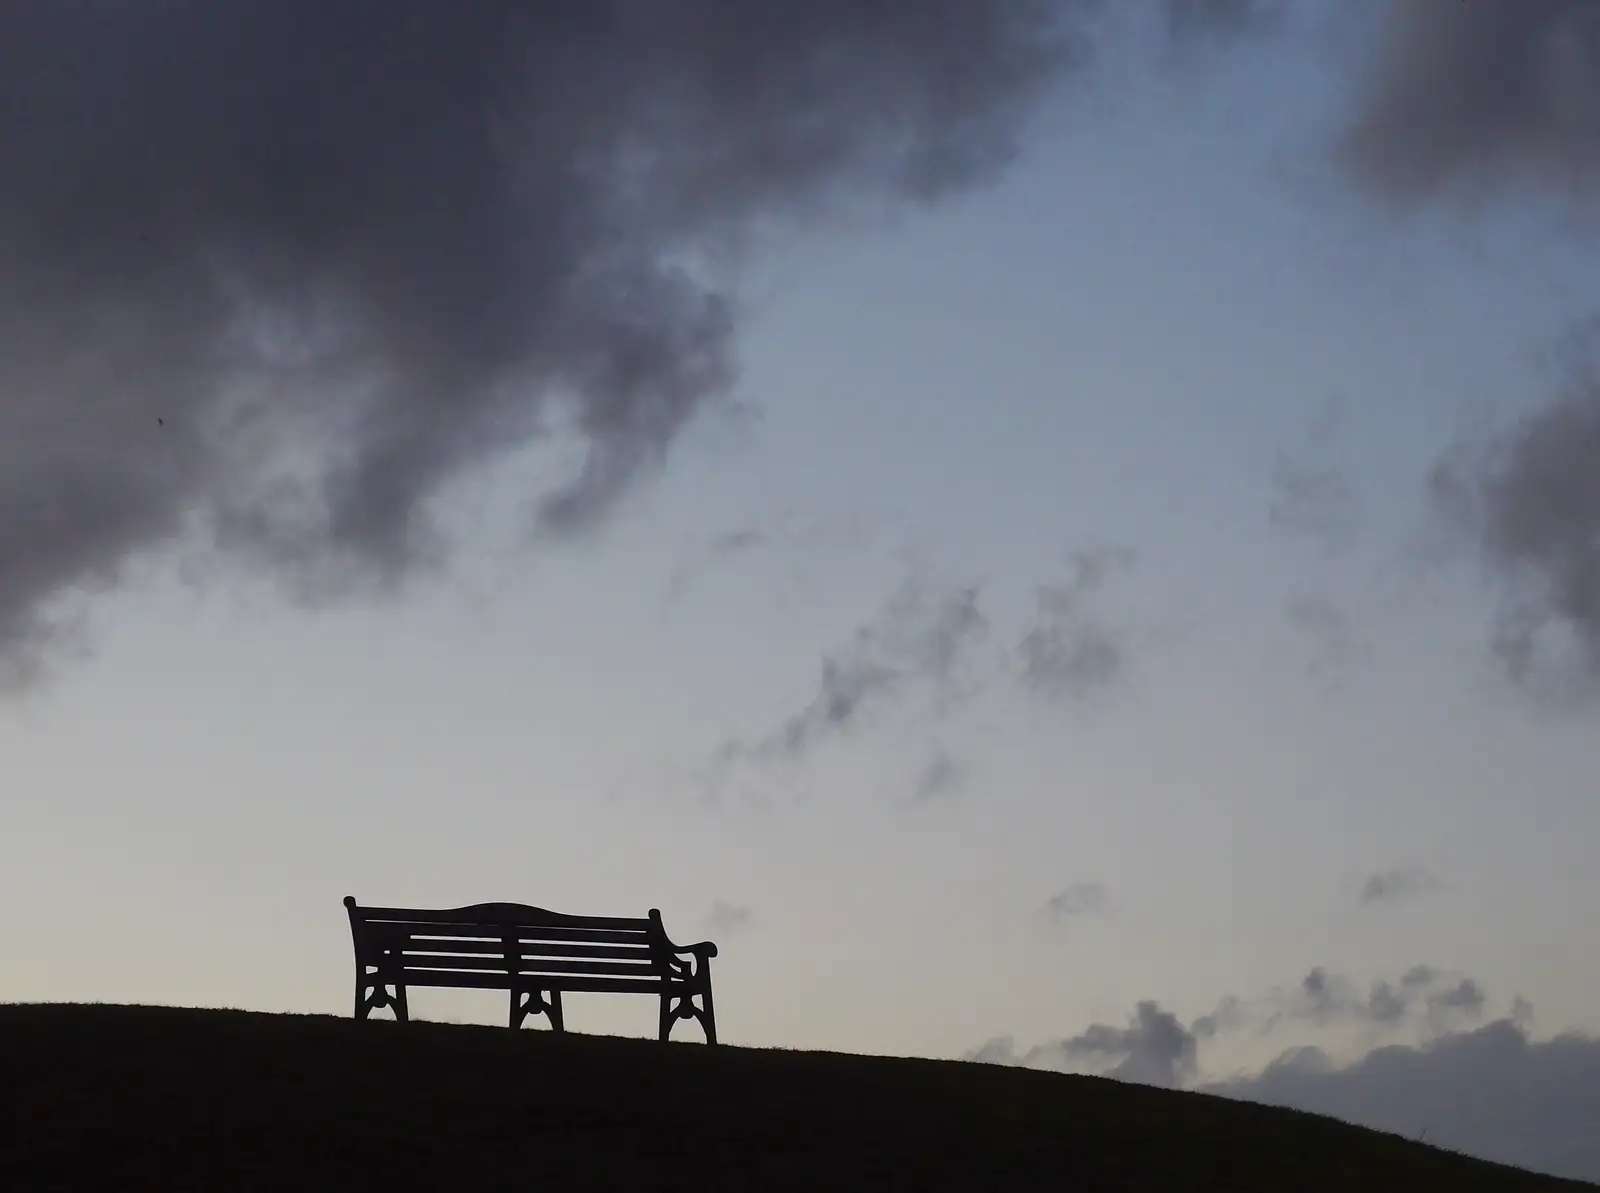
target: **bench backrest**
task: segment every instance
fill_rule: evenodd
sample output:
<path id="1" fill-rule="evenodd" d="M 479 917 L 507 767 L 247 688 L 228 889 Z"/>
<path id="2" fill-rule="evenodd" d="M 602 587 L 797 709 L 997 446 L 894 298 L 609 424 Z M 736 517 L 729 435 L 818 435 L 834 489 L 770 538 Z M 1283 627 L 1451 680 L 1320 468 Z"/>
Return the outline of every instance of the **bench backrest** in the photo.
<path id="1" fill-rule="evenodd" d="M 491 903 L 439 910 L 363 907 L 346 897 L 358 964 L 380 966 L 408 982 L 503 988 L 513 976 L 545 975 L 598 988 L 620 990 L 658 987 L 668 971 L 664 956 L 668 944 L 657 913 L 648 918 L 572 916 L 522 904 Z"/>

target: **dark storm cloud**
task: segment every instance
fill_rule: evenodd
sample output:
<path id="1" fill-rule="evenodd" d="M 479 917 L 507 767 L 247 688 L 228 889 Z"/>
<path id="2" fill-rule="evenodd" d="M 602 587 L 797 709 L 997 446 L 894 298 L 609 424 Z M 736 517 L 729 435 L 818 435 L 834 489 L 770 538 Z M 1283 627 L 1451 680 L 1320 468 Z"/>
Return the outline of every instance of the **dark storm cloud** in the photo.
<path id="1" fill-rule="evenodd" d="M 1541 193 L 1573 200 L 1592 218 L 1600 179 L 1600 6 L 1587 0 L 1528 0 L 1516 3 L 1463 3 L 1458 0 L 1409 0 L 1384 6 L 1374 66 L 1339 150 L 1350 176 L 1383 198 L 1405 206 Z M 1592 365 L 1578 366 L 1550 401 L 1478 449 L 1447 452 L 1432 473 L 1433 495 L 1475 542 L 1481 558 L 1505 585 L 1493 642 L 1494 651 L 1513 678 L 1545 693 L 1570 696 L 1591 692 L 1600 677 L 1600 382 Z"/>
<path id="2" fill-rule="evenodd" d="M 1500 601 L 1493 641 L 1494 652 L 1512 678 L 1528 685 L 1575 695 L 1593 691 L 1600 678 L 1600 373 L 1588 364 L 1574 367 L 1557 399 L 1476 447 L 1455 449 L 1439 460 L 1430 477 L 1433 499 L 1455 527 L 1467 534 L 1478 556 L 1500 586 Z"/>
<path id="3" fill-rule="evenodd" d="M 1362 905 L 1390 905 L 1413 900 L 1437 887 L 1437 880 L 1433 874 L 1419 865 L 1407 864 L 1375 872 L 1366 877 L 1360 889 L 1359 900 Z"/>
<path id="4" fill-rule="evenodd" d="M 525 446 L 549 447 L 568 467 L 526 495 L 540 535 L 576 535 L 596 526 L 657 466 L 697 413 L 731 403 L 736 303 L 728 271 L 693 264 L 736 262 L 750 235 L 784 218 L 810 222 L 843 209 L 934 202 L 995 178 L 1014 156 L 1025 121 L 1055 76 L 1088 56 L 1088 27 L 1108 9 L 1105 0 L 461 0 L 239 0 L 228 4 L 123 2 L 0 4 L 0 662 L 23 674 L 62 629 L 60 599 L 111 585 L 137 554 L 180 540 L 218 549 L 208 559 L 261 565 L 303 600 L 398 587 L 418 569 L 449 562 L 437 503 L 450 483 Z M 1171 39 L 1247 28 L 1250 5 L 1220 0 L 1167 0 L 1157 9 Z"/>
<path id="5" fill-rule="evenodd" d="M 1077 54 L 1070 0 L 815 0 L 802 4 L 765 0 L 474 0 L 254 0 L 225 4 L 124 3 L 0 5 L 0 652 L 21 659 L 44 639 L 56 597 L 114 579 L 131 556 L 192 530 L 233 558 L 265 564 L 306 596 L 393 584 L 448 555 L 434 504 L 446 482 L 521 445 L 551 444 L 574 453 L 571 473 L 530 496 L 541 533 L 576 534 L 598 523 L 732 381 L 733 301 L 685 263 L 779 216 L 812 217 L 853 199 L 931 202 L 992 178 L 1011 160 L 1023 119 L 1049 79 Z"/>
<path id="6" fill-rule="evenodd" d="M 1513 3 L 1442 0 L 1393 0 L 1383 6 L 1375 58 L 1340 148 L 1341 163 L 1380 196 L 1405 204 L 1458 196 L 1478 198 L 1498 189 L 1530 184 L 1591 197 L 1600 176 L 1600 7 L 1588 0 L 1517 0 Z"/>

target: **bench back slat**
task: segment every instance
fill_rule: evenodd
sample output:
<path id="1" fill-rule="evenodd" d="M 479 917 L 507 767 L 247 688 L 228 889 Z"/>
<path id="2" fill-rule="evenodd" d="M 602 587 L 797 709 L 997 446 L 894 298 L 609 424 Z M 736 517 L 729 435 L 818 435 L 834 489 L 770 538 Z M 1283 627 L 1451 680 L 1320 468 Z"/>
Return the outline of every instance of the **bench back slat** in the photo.
<path id="1" fill-rule="evenodd" d="M 511 940 L 519 955 L 526 959 L 535 957 L 592 958 L 615 960 L 651 960 L 653 955 L 647 942 L 636 944 L 598 944 L 539 941 L 518 937 Z M 414 936 L 377 938 L 380 947 L 395 948 L 409 955 L 415 953 L 505 956 L 507 943 L 504 937 L 474 939 L 456 938 L 423 938 Z"/>
<path id="2" fill-rule="evenodd" d="M 648 957 L 635 962 L 526 958 L 518 959 L 514 969 L 503 954 L 491 956 L 429 955 L 408 951 L 394 957 L 391 963 L 405 969 L 425 969 L 437 971 L 473 971 L 527 974 L 583 974 L 645 978 L 659 978 L 660 970 Z"/>
<path id="3" fill-rule="evenodd" d="M 624 931 L 604 929 L 546 928 L 536 927 L 506 928 L 498 926 L 454 924 L 450 925 L 432 924 L 423 925 L 388 922 L 362 924 L 368 936 L 375 942 L 437 938 L 502 944 L 508 938 L 531 945 L 540 943 L 607 944 L 645 948 L 650 946 L 651 939 L 646 931 Z"/>

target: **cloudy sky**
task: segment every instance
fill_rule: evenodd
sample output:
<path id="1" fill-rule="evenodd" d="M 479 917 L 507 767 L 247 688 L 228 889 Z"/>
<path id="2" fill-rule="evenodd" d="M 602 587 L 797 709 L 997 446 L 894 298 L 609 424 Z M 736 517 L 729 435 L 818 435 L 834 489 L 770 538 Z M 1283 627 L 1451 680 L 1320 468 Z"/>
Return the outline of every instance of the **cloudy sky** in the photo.
<path id="1" fill-rule="evenodd" d="M 106 1000 L 348 1013 L 352 957 L 339 898 L 427 907 L 508 899 L 583 913 L 662 912 L 675 937 L 716 939 L 720 1029 L 731 1042 L 1016 1062 L 1285 1101 L 1513 1161 L 1600 1178 L 1600 882 L 1600 276 L 1600 7 L 1589 0 L 1148 0 L 501 3 L 148 3 L 0 8 L 0 899 L 0 1000 Z M 597 995 L 568 1008 L 575 1030 L 649 1035 L 655 1009 Z M 413 997 L 422 1017 L 498 1022 L 500 997 L 442 990 Z"/>

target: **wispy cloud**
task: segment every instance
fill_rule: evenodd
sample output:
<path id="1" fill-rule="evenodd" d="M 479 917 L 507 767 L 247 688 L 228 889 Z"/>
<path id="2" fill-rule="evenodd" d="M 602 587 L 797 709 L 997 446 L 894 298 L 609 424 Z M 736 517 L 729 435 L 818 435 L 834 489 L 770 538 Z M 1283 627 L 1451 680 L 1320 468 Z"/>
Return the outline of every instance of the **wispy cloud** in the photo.
<path id="1" fill-rule="evenodd" d="M 1334 598 L 1324 593 L 1299 591 L 1286 598 L 1283 607 L 1284 617 L 1306 645 L 1308 672 L 1313 681 L 1325 688 L 1332 689 L 1339 687 L 1362 654 L 1362 644 L 1356 633 L 1351 616 Z"/>
<path id="2" fill-rule="evenodd" d="M 1328 555 L 1342 553 L 1356 541 L 1361 514 L 1358 498 L 1346 465 L 1338 454 L 1338 438 L 1346 419 L 1344 403 L 1331 400 L 1311 419 L 1303 444 L 1278 450 L 1274 459 L 1268 517 L 1270 525 L 1281 534 L 1310 542 Z"/>
<path id="3" fill-rule="evenodd" d="M 927 761 L 918 772 L 914 781 L 911 799 L 913 803 L 922 804 L 953 797 L 965 789 L 970 777 L 970 767 L 941 747 Z"/>
<path id="4" fill-rule="evenodd" d="M 1135 554 L 1126 547 L 1102 546 L 1075 551 L 1068 560 L 1069 578 L 1037 587 L 1034 617 L 1018 643 L 1019 679 L 1025 691 L 1045 700 L 1075 702 L 1089 699 L 1120 683 L 1128 667 L 1132 639 L 1126 626 L 1103 609 L 1100 598 L 1109 581 L 1134 566 Z"/>
<path id="5" fill-rule="evenodd" d="M 760 518 L 719 532 L 686 549 L 668 577 L 664 599 L 669 606 L 677 601 L 694 585 L 706 579 L 712 573 L 743 558 L 771 552 L 792 552 L 805 557 L 814 553 L 864 546 L 880 533 L 889 519 L 881 513 L 805 514 L 789 511 L 771 517 Z"/>
<path id="6" fill-rule="evenodd" d="M 858 722 L 893 700 L 923 698 L 935 711 L 946 711 L 966 700 L 984 680 L 977 652 L 989 634 L 988 622 L 979 607 L 980 587 L 975 584 L 954 586 L 938 582 L 919 570 L 913 571 L 875 616 L 858 628 L 849 643 L 823 656 L 816 695 L 776 727 L 754 738 L 730 737 L 717 751 L 714 765 L 800 763 L 823 741 L 849 732 Z"/>

